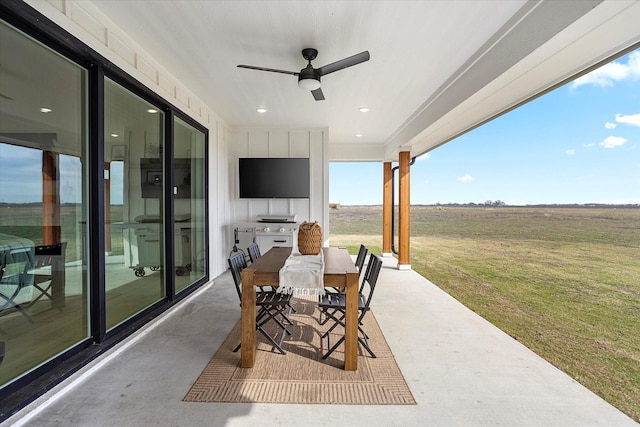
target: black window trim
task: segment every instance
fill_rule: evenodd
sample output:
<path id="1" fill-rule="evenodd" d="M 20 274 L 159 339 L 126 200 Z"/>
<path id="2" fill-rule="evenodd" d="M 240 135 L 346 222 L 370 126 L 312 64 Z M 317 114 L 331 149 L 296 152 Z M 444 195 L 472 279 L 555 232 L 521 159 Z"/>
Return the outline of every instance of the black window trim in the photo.
<path id="1" fill-rule="evenodd" d="M 104 223 L 102 172 L 104 156 L 104 82 L 106 77 L 159 108 L 165 112 L 165 146 L 173 147 L 173 120 L 176 116 L 205 134 L 205 176 L 208 176 L 209 143 L 209 132 L 207 128 L 154 92 L 49 19 L 21 0 L 1 0 L 0 5 L 0 19 L 18 30 L 87 70 L 89 106 L 89 147 L 90 174 L 89 227 L 90 232 L 89 249 L 91 254 L 102 253 L 104 238 L 100 232 L 100 224 Z M 105 330 L 105 308 L 104 257 L 89 257 L 100 261 L 91 265 L 89 279 L 92 293 L 89 305 L 90 314 L 91 336 L 0 389 L 0 423 L 60 383 L 155 318 L 197 290 L 209 281 L 210 270 L 207 255 L 204 277 L 175 294 L 175 272 L 173 267 L 166 273 L 167 293 L 166 297 L 109 331 Z M 165 248 L 172 248 L 168 244 L 172 238 L 173 203 L 165 203 L 165 235 L 172 237 L 165 241 Z M 165 156 L 166 179 L 173 181 L 173 156 Z M 172 186 L 165 186 L 165 200 L 171 198 Z M 208 240 L 209 223 L 205 222 L 205 239 Z M 168 261 L 173 261 L 173 251 L 166 251 Z M 209 213 L 208 203 L 205 203 L 205 218 Z M 208 182 L 205 182 L 205 199 L 208 192 Z M 173 266 L 173 262 L 165 264 Z"/>

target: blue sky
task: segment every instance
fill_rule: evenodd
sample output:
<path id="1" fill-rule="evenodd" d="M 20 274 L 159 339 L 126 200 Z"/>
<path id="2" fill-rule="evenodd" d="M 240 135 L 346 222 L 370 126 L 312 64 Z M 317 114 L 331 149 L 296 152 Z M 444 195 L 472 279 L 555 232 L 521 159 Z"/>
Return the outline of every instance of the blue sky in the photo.
<path id="1" fill-rule="evenodd" d="M 484 202 L 488 200 L 500 200 L 512 205 L 551 203 L 640 203 L 640 50 L 636 50 L 598 69 L 472 131 L 420 157 L 411 168 L 411 204 Z M 382 165 L 378 163 L 335 163 L 330 164 L 330 202 L 346 205 L 382 204 Z"/>

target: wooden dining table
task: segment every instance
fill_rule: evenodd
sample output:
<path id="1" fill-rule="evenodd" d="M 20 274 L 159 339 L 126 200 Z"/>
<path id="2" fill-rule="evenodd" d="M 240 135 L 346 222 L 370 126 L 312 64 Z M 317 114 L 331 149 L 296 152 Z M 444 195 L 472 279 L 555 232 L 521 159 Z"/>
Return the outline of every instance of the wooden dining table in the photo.
<path id="1" fill-rule="evenodd" d="M 280 270 L 291 253 L 292 247 L 273 247 L 242 271 L 241 338 L 241 354 L 240 367 L 249 368 L 254 366 L 256 355 L 256 286 L 278 286 Z M 357 370 L 358 330 L 358 288 L 359 274 L 351 257 L 345 248 L 327 247 L 322 248 L 324 257 L 324 286 L 346 288 L 345 342 L 344 365 L 344 370 Z"/>

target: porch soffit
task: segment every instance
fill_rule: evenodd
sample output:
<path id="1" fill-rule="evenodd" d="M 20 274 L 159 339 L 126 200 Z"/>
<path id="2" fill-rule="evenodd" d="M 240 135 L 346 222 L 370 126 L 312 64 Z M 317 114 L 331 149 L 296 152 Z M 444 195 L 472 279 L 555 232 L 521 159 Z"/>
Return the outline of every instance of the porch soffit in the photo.
<path id="1" fill-rule="evenodd" d="M 113 41 L 127 42 L 127 59 L 138 67 L 156 62 L 172 80 L 196 95 L 187 100 L 191 111 L 207 109 L 231 127 L 322 128 L 330 129 L 330 161 L 396 161 L 399 150 L 410 149 L 412 156 L 422 154 L 603 61 L 608 60 L 640 42 L 640 2 L 631 0 L 450 1 L 366 1 L 332 2 L 322 0 L 261 2 L 237 0 L 168 2 L 141 0 L 116 1 L 98 0 L 66 0 L 60 9 L 53 3 L 26 0 L 32 7 L 50 13 L 53 7 L 87 30 L 87 37 L 114 49 Z M 297 87 L 296 77 L 237 68 L 238 63 L 296 71 L 307 65 L 299 52 L 306 47 L 314 47 L 320 52 L 313 65 L 318 67 L 368 49 L 371 60 L 323 77 L 321 84 L 327 100 L 318 102 Z M 163 73 L 154 83 L 165 93 Z M 369 106 L 370 113 L 358 113 L 359 106 Z M 268 109 L 264 115 L 255 113 L 259 105 Z M 176 85 L 175 97 L 183 96 Z M 143 69 L 137 78 L 147 78 Z"/>

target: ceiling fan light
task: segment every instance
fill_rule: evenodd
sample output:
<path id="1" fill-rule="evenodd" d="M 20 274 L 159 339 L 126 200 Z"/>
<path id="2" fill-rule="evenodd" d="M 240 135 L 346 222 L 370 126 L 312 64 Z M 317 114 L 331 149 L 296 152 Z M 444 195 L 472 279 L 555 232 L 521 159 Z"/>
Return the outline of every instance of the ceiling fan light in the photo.
<path id="1" fill-rule="evenodd" d="M 299 79 L 298 84 L 301 89 L 313 91 L 319 89 L 321 85 L 319 80 L 312 78 L 306 78 L 304 79 Z"/>

